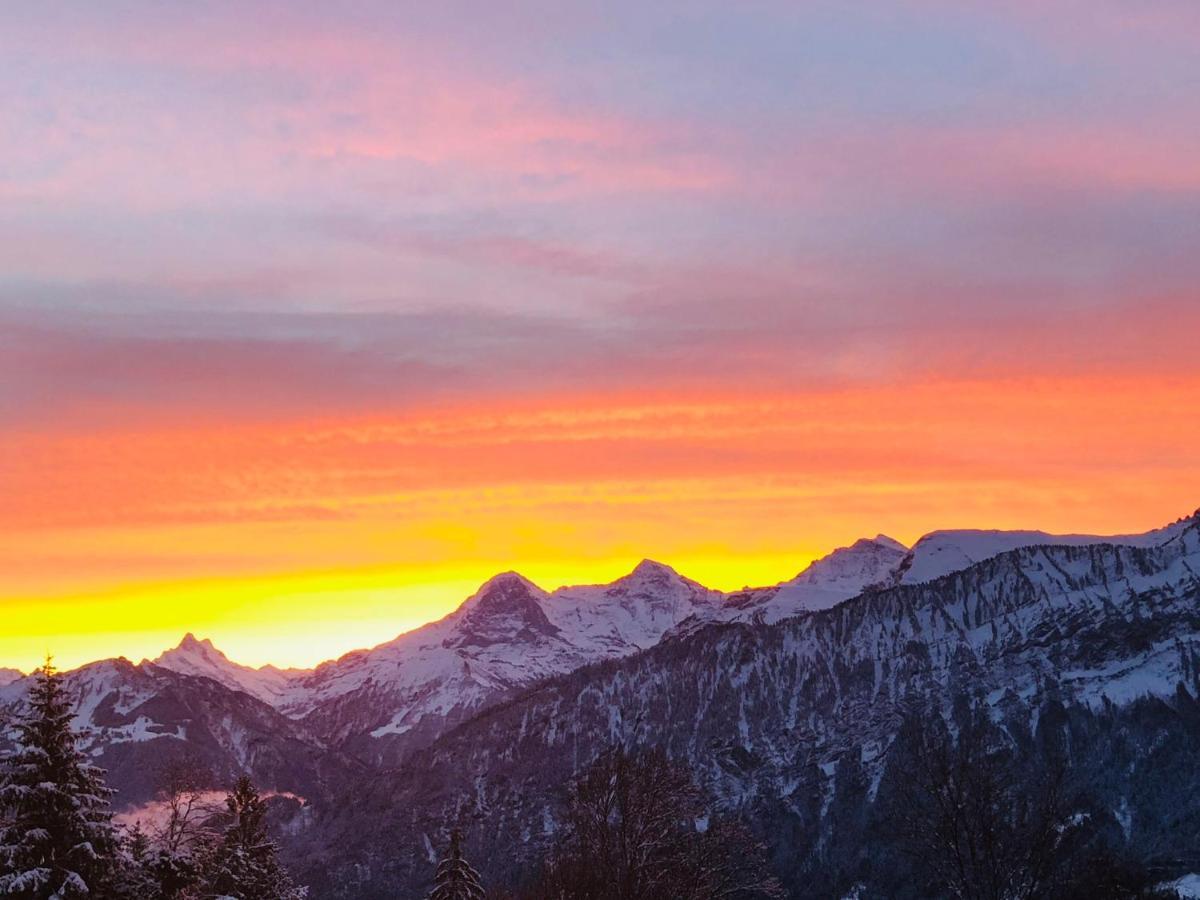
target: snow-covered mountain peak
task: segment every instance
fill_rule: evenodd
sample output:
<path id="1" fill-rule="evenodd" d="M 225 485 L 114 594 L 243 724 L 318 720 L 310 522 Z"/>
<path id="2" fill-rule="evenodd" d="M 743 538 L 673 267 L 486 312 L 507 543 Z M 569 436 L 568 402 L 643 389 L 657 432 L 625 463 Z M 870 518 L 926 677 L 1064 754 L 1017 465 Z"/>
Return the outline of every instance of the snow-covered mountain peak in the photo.
<path id="1" fill-rule="evenodd" d="M 684 577 L 668 565 L 645 558 L 628 574 L 618 579 L 606 588 L 609 596 L 626 595 L 651 595 L 657 597 L 672 595 L 694 595 L 698 593 L 708 593 L 708 590 L 698 583 Z"/>
<path id="2" fill-rule="evenodd" d="M 215 673 L 222 672 L 235 668 L 246 668 L 234 663 L 207 638 L 198 640 L 194 634 L 189 632 L 183 638 L 177 646 L 162 653 L 152 663 L 183 674 L 196 674 L 216 677 Z"/>
<path id="3" fill-rule="evenodd" d="M 882 534 L 873 539 L 863 538 L 848 547 L 839 548 L 812 563 L 788 584 L 801 584 L 829 588 L 843 585 L 860 590 L 872 585 L 887 581 L 908 552 L 908 547 Z"/>
<path id="4" fill-rule="evenodd" d="M 850 546 L 839 548 L 813 562 L 793 579 L 776 587 L 739 596 L 734 605 L 738 616 L 749 616 L 771 622 L 803 613 L 827 608 L 858 595 L 870 587 L 893 585 L 909 552 L 903 544 L 881 533 L 874 538 L 861 538 Z"/>
<path id="5" fill-rule="evenodd" d="M 696 616 L 708 620 L 716 617 L 721 609 L 722 595 L 682 576 L 668 565 L 651 560 L 643 560 L 628 574 L 609 584 L 560 587 L 550 595 L 546 604 L 547 614 L 567 638 L 595 658 L 618 656 L 651 646 L 682 621 Z"/>
<path id="6" fill-rule="evenodd" d="M 24 673 L 14 668 L 6 668 L 0 667 L 0 688 L 24 678 Z"/>
<path id="7" fill-rule="evenodd" d="M 308 673 L 295 670 L 282 670 L 272 666 L 256 669 L 233 662 L 207 638 L 198 640 L 190 631 L 176 647 L 166 651 L 149 663 L 182 674 L 210 678 L 232 689 L 242 691 L 268 703 L 276 703 L 287 693 L 294 679 Z"/>
<path id="8" fill-rule="evenodd" d="M 877 545 L 907 552 L 909 548 L 901 542 L 885 534 L 881 533 L 872 539 L 860 539 L 856 544 L 872 543 Z"/>
<path id="9" fill-rule="evenodd" d="M 630 573 L 617 581 L 633 579 L 641 581 L 656 580 L 661 581 L 674 578 L 678 579 L 682 577 L 669 565 L 650 559 L 642 559 Z"/>
<path id="10" fill-rule="evenodd" d="M 541 603 L 547 596 L 543 590 L 516 572 L 506 572 L 492 578 L 461 606 L 456 616 L 453 636 L 447 639 L 446 646 L 487 646 L 508 642 L 527 642 L 554 635 L 558 630 L 548 619 Z"/>
<path id="11" fill-rule="evenodd" d="M 530 580 L 516 571 L 507 571 L 493 576 L 481 585 L 476 592 L 466 599 L 459 608 L 461 612 L 483 604 L 493 603 L 498 599 L 511 596 L 527 595 L 536 597 L 545 595 L 545 591 Z"/>
<path id="12" fill-rule="evenodd" d="M 502 611 L 519 607 L 526 608 L 531 601 L 536 605 L 539 598 L 544 598 L 547 593 L 528 579 L 513 570 L 494 576 L 486 582 L 469 598 L 460 607 L 464 612 L 482 608 L 494 611 Z"/>
<path id="13" fill-rule="evenodd" d="M 217 649 L 209 638 L 199 639 L 192 632 L 188 632 L 176 647 L 163 653 L 160 658 L 169 654 L 184 655 L 195 655 L 202 656 L 214 654 L 222 659 L 227 659 L 222 652 Z"/>

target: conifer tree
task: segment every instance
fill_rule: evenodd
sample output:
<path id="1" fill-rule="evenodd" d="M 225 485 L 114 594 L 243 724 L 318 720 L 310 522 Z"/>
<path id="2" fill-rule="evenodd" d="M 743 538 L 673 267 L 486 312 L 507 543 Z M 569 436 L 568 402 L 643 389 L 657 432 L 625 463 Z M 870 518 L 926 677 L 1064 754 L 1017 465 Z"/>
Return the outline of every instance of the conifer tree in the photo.
<path id="1" fill-rule="evenodd" d="M 485 893 L 480 883 L 479 875 L 463 856 L 461 849 L 461 832 L 457 829 L 452 829 L 450 836 L 450 846 L 447 853 L 438 864 L 434 887 L 429 896 L 429 900 L 484 900 Z"/>
<path id="2" fill-rule="evenodd" d="M 114 896 L 119 850 L 118 836 L 112 825 L 109 802 L 112 792 L 103 783 L 103 771 L 87 763 L 71 729 L 72 710 L 62 678 L 48 659 L 35 676 L 24 715 L 16 722 L 17 748 L 0 760 L 0 896 L 22 900 L 63 900 L 80 897 Z"/>
<path id="3" fill-rule="evenodd" d="M 266 828 L 266 804 L 248 777 L 241 776 L 226 799 L 230 823 L 211 863 L 210 888 L 216 895 L 241 900 L 304 900 L 308 889 L 295 887 L 277 859 L 277 848 L 268 836 Z"/>
<path id="4" fill-rule="evenodd" d="M 138 822 L 123 834 L 121 870 L 118 880 L 118 888 L 117 895 L 135 900 L 163 900 L 164 895 L 156 875 L 156 854 L 147 835 Z"/>

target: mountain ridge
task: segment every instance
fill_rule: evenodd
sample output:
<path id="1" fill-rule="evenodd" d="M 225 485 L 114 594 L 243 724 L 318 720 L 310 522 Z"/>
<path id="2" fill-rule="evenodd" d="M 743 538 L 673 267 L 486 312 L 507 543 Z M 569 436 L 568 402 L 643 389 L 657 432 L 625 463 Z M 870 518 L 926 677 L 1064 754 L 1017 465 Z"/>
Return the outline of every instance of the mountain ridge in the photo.
<path id="1" fill-rule="evenodd" d="M 149 691 L 192 693 L 211 706 L 242 711 L 258 723 L 264 715 L 255 704 L 263 704 L 280 718 L 272 728 L 279 737 L 302 742 L 311 754 L 343 753 L 363 764 L 393 766 L 489 708 L 511 700 L 537 684 L 594 665 L 615 662 L 678 641 L 714 625 L 765 625 L 832 614 L 856 597 L 866 604 L 898 587 L 914 587 L 905 580 L 916 560 L 931 577 L 924 585 L 955 577 L 955 572 L 936 574 L 960 556 L 945 550 L 920 555 L 921 540 L 911 549 L 883 535 L 865 538 L 816 560 L 792 580 L 773 587 L 726 594 L 689 580 L 667 565 L 646 559 L 610 584 L 562 587 L 548 592 L 513 571 L 494 576 L 448 616 L 372 648 L 354 651 L 309 670 L 255 669 L 232 662 L 208 640 L 189 634 L 176 647 L 136 666 L 124 660 L 99 661 L 68 675 L 80 686 L 107 663 L 133 667 L 139 674 L 124 675 Z M 159 704 L 151 694 L 135 697 L 115 681 L 105 697 L 81 698 L 77 727 L 100 727 L 98 749 L 167 738 L 184 746 L 194 741 L 170 711 L 180 699 Z M 967 555 L 990 543 L 1050 539 L 1043 546 L 1067 547 L 1113 545 L 1145 550 L 1181 537 L 1198 521 L 1195 515 L 1143 535 L 1092 538 L 1028 532 L 941 531 L 925 547 L 953 547 Z M 240 749 L 229 735 L 208 743 L 225 770 L 238 765 Z M 0 687 L 0 707 L 20 701 L 25 679 Z M 107 721 L 111 708 L 128 712 L 137 707 L 148 712 L 144 720 Z M 172 672 L 183 680 L 171 680 L 160 672 Z"/>
<path id="2" fill-rule="evenodd" d="M 1168 524 L 1146 532 L 1114 535 L 1093 535 L 1082 533 L 1058 534 L 1035 530 L 969 529 L 938 529 L 923 535 L 910 548 L 882 533 L 873 538 L 861 538 L 849 545 L 838 548 L 813 561 L 794 577 L 772 586 L 726 591 L 709 588 L 682 575 L 670 565 L 650 559 L 642 559 L 629 573 L 605 584 L 566 585 L 548 592 L 515 570 L 497 573 L 482 584 L 477 591 L 444 616 L 401 634 L 385 643 L 439 623 L 456 614 L 485 588 L 498 579 L 516 577 L 543 594 L 551 596 L 576 594 L 589 588 L 612 589 L 646 572 L 665 572 L 704 591 L 736 599 L 752 592 L 769 592 L 789 585 L 812 582 L 809 576 L 824 563 L 850 551 L 873 545 L 904 550 L 915 559 L 903 567 L 903 583 L 912 584 L 931 580 L 995 555 L 1023 546 L 1110 543 L 1138 546 L 1168 539 L 1173 530 L 1200 518 L 1200 508 L 1189 515 L 1183 516 Z M 969 543 L 976 557 L 957 565 L 958 560 L 939 560 L 942 565 L 919 565 L 918 550 L 930 555 L 943 553 L 949 542 Z M 282 668 L 269 664 L 253 668 L 229 659 L 230 664 L 254 672 L 268 670 L 293 675 L 307 675 L 342 659 L 366 653 L 375 648 L 356 648 L 307 669 Z M 225 656 L 206 638 L 198 641 Z M 180 644 L 196 637 L 189 632 Z M 159 659 L 179 647 L 165 649 Z M 999 549 L 988 553 L 989 543 Z M 914 572 L 914 562 L 920 566 Z"/>
<path id="3" fill-rule="evenodd" d="M 878 786 L 905 705 L 922 696 L 946 710 L 958 696 L 978 694 L 1015 734 L 1036 734 L 1044 711 L 1046 728 L 1066 716 L 1080 720 L 1102 741 L 1094 723 L 1150 701 L 1179 703 L 1182 716 L 1191 716 L 1200 690 L 1200 527 L 1195 521 L 1158 544 L 1043 545 L 1019 548 L 926 583 L 873 591 L 835 607 L 771 624 L 755 621 L 713 622 L 685 637 L 549 679 L 451 729 L 372 787 L 372 800 L 356 810 L 352 829 L 339 809 L 322 810 L 303 847 L 339 846 L 340 859 L 316 858 L 308 871 L 322 897 L 388 896 L 387 890 L 420 891 L 427 882 L 427 860 L 406 851 L 445 822 L 470 820 L 477 853 L 499 884 L 513 877 L 514 858 L 535 858 L 554 832 L 555 791 L 608 745 L 660 747 L 690 767 L 720 810 L 770 816 L 769 841 L 800 831 L 818 845 L 830 827 L 828 800 L 848 776 Z M 1136 756 L 1099 780 L 1115 808 L 1143 809 L 1148 801 L 1132 778 L 1157 778 L 1152 759 L 1140 767 Z M 1154 845 L 1170 836 L 1145 812 L 1126 825 L 1128 839 Z M 393 850 L 386 873 L 362 868 L 376 834 L 387 834 Z M 1139 724 L 1151 748 L 1164 711 Z M 1097 764 L 1084 755 L 1080 767 Z"/>

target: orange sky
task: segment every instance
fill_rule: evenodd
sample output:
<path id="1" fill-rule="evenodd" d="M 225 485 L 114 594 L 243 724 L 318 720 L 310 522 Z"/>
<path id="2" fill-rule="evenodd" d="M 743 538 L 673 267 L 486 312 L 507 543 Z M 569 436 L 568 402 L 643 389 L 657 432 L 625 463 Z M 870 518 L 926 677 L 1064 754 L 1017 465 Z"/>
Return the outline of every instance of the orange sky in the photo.
<path id="1" fill-rule="evenodd" d="M 1066 0 L 1040 4 L 885 0 L 869 3 L 544 2 L 130 3 L 121 6 L 20 4 L 0 27 L 0 665 L 34 666 L 49 649 L 65 667 L 107 655 L 153 656 L 191 630 L 211 637 L 239 661 L 309 665 L 445 614 L 495 571 L 516 568 L 544 585 L 612 579 L 651 556 L 717 588 L 781 581 L 832 548 L 882 531 L 909 543 L 931 528 L 982 527 L 1125 533 L 1159 526 L 1200 506 L 1200 115 L 1194 98 L 1200 4 Z"/>
<path id="2" fill-rule="evenodd" d="M 753 396 L 552 395 L 501 411 L 467 406 L 337 420 L 215 426 L 200 421 L 145 430 L 31 435 L 5 445 L 6 494 L 0 551 L 8 626 L 0 637 L 0 660 L 28 668 L 49 648 L 65 666 L 109 654 L 153 655 L 190 630 L 209 635 L 239 661 L 307 665 L 383 639 L 446 613 L 494 572 L 516 567 L 545 587 L 612 579 L 650 555 L 709 585 L 728 589 L 783 580 L 829 549 L 881 531 L 908 543 L 936 527 L 1023 527 L 1107 533 L 1149 529 L 1189 512 L 1200 499 L 1200 474 L 1192 451 L 1200 437 L 1200 416 L 1179 415 L 1200 399 L 1200 379 L 1085 378 L 968 380 Z"/>

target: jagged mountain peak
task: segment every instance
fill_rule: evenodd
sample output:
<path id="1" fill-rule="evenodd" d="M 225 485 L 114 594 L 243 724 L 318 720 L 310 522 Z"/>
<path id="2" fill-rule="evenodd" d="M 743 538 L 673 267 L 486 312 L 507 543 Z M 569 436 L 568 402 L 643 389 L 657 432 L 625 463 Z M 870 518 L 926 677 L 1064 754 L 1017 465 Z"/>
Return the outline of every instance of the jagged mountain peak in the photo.
<path id="1" fill-rule="evenodd" d="M 558 630 L 547 618 L 542 602 L 547 596 L 546 592 L 520 574 L 510 570 L 490 579 L 460 607 L 453 636 L 447 639 L 446 646 L 456 647 L 471 646 L 489 646 L 506 642 L 522 643 L 556 634 Z"/>
<path id="2" fill-rule="evenodd" d="M 885 535 L 881 534 L 874 538 L 861 538 L 850 546 L 839 548 L 813 562 L 788 584 L 801 584 L 831 587 L 837 584 L 845 583 L 862 588 L 887 580 L 909 551 L 904 545 Z"/>
<path id="3" fill-rule="evenodd" d="M 483 583 L 475 593 L 464 602 L 464 606 L 471 604 L 481 598 L 487 596 L 510 591 L 521 590 L 537 595 L 544 595 L 544 591 L 532 581 L 515 570 L 510 570 L 496 574 Z"/>
<path id="4" fill-rule="evenodd" d="M 300 670 L 283 670 L 273 667 L 254 668 L 233 662 L 207 638 L 199 639 L 189 631 L 177 646 L 160 654 L 157 658 L 143 662 L 181 674 L 207 677 L 235 690 L 242 691 L 268 703 L 277 702 L 284 696 L 293 680 L 307 673 Z"/>
<path id="5" fill-rule="evenodd" d="M 188 632 L 176 646 L 161 653 L 157 658 L 149 661 L 153 664 L 187 674 L 198 674 L 209 668 L 249 669 L 231 661 L 209 638 L 199 639 L 192 632 Z"/>
<path id="6" fill-rule="evenodd" d="M 681 575 L 677 570 L 666 564 L 649 559 L 642 559 L 630 573 L 618 579 L 609 586 L 609 592 L 639 592 L 677 589 L 683 587 L 689 590 L 705 590 L 701 585 Z"/>
<path id="7" fill-rule="evenodd" d="M 633 577 L 644 578 L 670 576 L 679 577 L 678 572 L 669 565 L 648 558 L 642 559 L 626 577 Z"/>
<path id="8" fill-rule="evenodd" d="M 494 576 L 487 581 L 469 598 L 461 605 L 460 610 L 470 612 L 483 609 L 492 612 L 510 611 L 529 608 L 530 604 L 537 606 L 540 599 L 546 597 L 546 592 L 518 572 L 508 571 Z"/>
<path id="9" fill-rule="evenodd" d="M 180 652 L 210 652 L 218 654 L 224 657 L 223 653 L 217 649 L 210 638 L 199 639 L 191 632 L 187 632 L 175 649 L 165 652 L 169 653 Z"/>
<path id="10" fill-rule="evenodd" d="M 873 544 L 906 552 L 910 549 L 905 544 L 883 533 L 879 533 L 873 539 L 865 538 L 859 539 L 854 546 Z"/>

